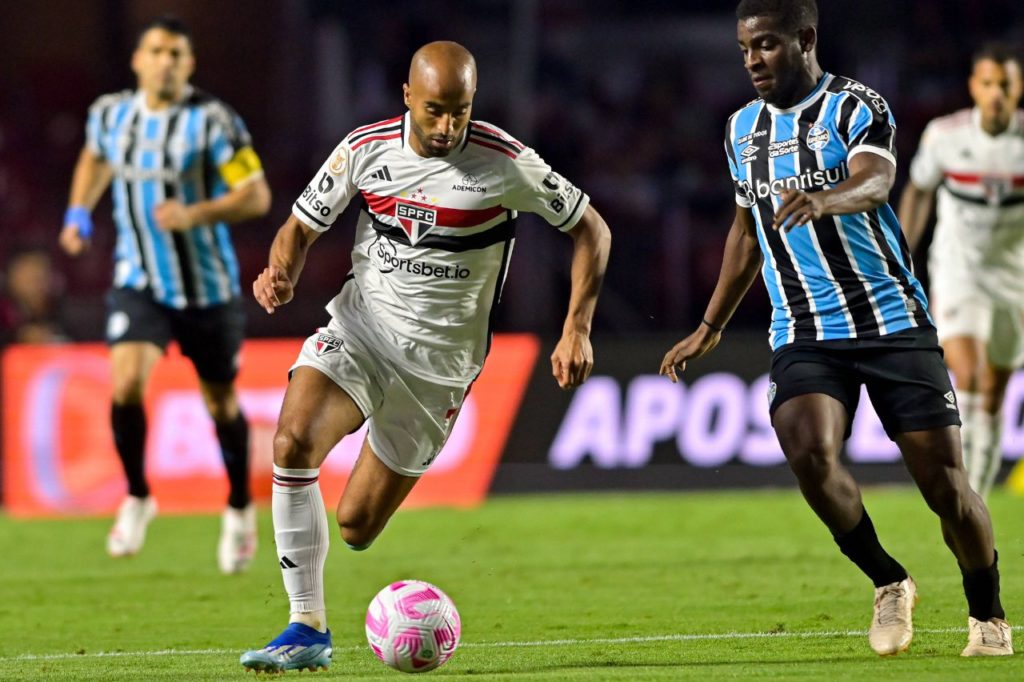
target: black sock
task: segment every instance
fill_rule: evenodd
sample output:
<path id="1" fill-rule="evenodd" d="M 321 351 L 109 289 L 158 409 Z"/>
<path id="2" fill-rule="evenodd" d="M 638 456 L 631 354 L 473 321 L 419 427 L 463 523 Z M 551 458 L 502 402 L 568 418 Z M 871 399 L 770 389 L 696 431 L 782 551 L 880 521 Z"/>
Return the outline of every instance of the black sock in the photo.
<path id="1" fill-rule="evenodd" d="M 127 404 L 123 405 L 113 404 L 111 411 L 111 422 L 116 449 L 122 463 L 128 484 L 128 494 L 142 498 L 149 496 L 149 488 L 144 475 L 144 451 L 147 427 L 146 416 L 142 404 Z"/>
<path id="2" fill-rule="evenodd" d="M 986 621 L 992 618 L 1005 619 L 1005 614 L 1000 599 L 1000 583 L 998 565 L 998 554 L 996 551 L 994 561 L 991 567 L 969 573 L 962 568 L 963 584 L 969 607 L 969 615 L 980 621 Z"/>
<path id="3" fill-rule="evenodd" d="M 871 579 L 876 588 L 906 579 L 908 575 L 903 567 L 883 549 L 878 539 L 872 522 L 865 508 L 862 517 L 856 527 L 844 535 L 834 535 L 835 540 L 841 551 Z"/>
<path id="4" fill-rule="evenodd" d="M 217 437 L 219 442 L 229 481 L 230 490 L 228 500 L 228 505 L 236 509 L 243 509 L 250 503 L 249 478 L 249 431 L 248 424 L 243 414 L 239 412 L 235 419 L 224 423 L 215 423 Z"/>

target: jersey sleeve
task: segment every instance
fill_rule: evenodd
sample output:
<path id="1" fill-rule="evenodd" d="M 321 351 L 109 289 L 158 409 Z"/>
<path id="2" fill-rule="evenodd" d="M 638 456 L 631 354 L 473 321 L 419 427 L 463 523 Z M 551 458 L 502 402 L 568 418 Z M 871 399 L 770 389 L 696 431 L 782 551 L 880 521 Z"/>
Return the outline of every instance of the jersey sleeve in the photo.
<path id="1" fill-rule="evenodd" d="M 344 210 L 358 191 L 352 180 L 352 151 L 347 142 L 342 141 L 333 151 L 293 205 L 292 214 L 311 229 L 317 232 L 325 232 Z"/>
<path id="2" fill-rule="evenodd" d="M 85 131 L 85 145 L 87 149 L 100 159 L 106 160 L 106 154 L 102 145 L 102 138 L 104 134 L 104 123 L 105 115 L 108 109 L 109 96 L 100 98 L 90 106 L 87 117 Z"/>
<path id="3" fill-rule="evenodd" d="M 252 147 L 251 136 L 241 118 L 226 106 L 217 106 L 210 109 L 210 121 L 207 151 L 213 166 L 217 168 L 228 187 L 235 188 L 247 182 L 263 176 L 262 162 Z"/>
<path id="4" fill-rule="evenodd" d="M 735 192 L 734 196 L 736 204 L 745 208 L 749 208 L 753 205 L 750 200 L 746 191 L 744 190 L 742 182 L 739 176 L 739 169 L 736 162 L 735 153 L 731 138 L 727 130 L 727 135 L 725 141 L 725 149 L 729 165 L 730 172 Z"/>
<path id="5" fill-rule="evenodd" d="M 917 151 L 911 164 L 910 173 L 910 179 L 915 186 L 924 190 L 935 190 L 943 179 L 943 171 L 940 160 L 936 127 L 934 123 L 930 123 L 926 128 L 923 134 Z"/>
<path id="6" fill-rule="evenodd" d="M 526 147 L 511 161 L 505 180 L 502 206 L 515 210 L 536 213 L 557 229 L 567 231 L 573 228 L 579 220 L 589 202 L 589 197 L 572 183 L 556 172 L 531 148 Z"/>
<path id="7" fill-rule="evenodd" d="M 840 129 L 840 135 L 844 137 L 847 144 L 849 160 L 861 152 L 869 152 L 881 156 L 896 165 L 895 137 L 896 131 L 895 121 L 886 101 L 873 90 L 861 97 L 854 97 L 856 105 L 845 131 Z"/>

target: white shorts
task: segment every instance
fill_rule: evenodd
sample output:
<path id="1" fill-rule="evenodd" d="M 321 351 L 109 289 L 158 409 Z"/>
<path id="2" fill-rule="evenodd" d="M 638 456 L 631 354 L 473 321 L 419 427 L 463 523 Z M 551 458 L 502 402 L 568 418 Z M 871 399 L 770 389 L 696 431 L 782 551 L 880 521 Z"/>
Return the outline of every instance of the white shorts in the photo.
<path id="1" fill-rule="evenodd" d="M 350 396 L 369 423 L 368 440 L 375 454 L 388 467 L 401 475 L 417 477 L 423 474 L 439 453 L 450 434 L 469 387 L 455 387 L 429 382 L 397 367 L 373 349 L 373 343 L 349 333 L 333 318 L 329 325 L 307 338 L 292 369 L 301 366 L 311 367 L 330 378 Z"/>
<path id="2" fill-rule="evenodd" d="M 1006 369 L 1014 369 L 1024 364 L 1024 306 L 999 301 L 965 280 L 955 281 L 951 278 L 941 279 L 933 275 L 931 306 L 940 342 L 953 337 L 972 337 L 986 344 L 988 359 L 993 366 Z"/>

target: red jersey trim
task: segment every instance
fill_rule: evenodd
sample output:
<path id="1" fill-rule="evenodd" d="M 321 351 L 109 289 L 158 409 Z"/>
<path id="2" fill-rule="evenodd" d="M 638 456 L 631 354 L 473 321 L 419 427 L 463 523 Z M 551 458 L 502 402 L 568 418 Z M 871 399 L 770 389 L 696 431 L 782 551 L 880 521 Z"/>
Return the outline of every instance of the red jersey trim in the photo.
<path id="1" fill-rule="evenodd" d="M 393 118 L 381 121 L 363 126 L 355 129 L 349 135 L 353 135 L 365 132 L 378 127 L 382 127 L 387 125 L 396 123 L 400 121 L 404 118 L 404 114 Z"/>
<path id="2" fill-rule="evenodd" d="M 469 137 L 469 142 L 477 145 L 497 151 L 513 159 L 515 159 L 517 155 L 515 153 L 495 144 L 486 143 L 472 136 Z"/>
<path id="3" fill-rule="evenodd" d="M 370 142 L 382 140 L 387 140 L 400 138 L 403 134 L 397 133 L 382 135 L 368 137 L 361 140 L 357 144 L 352 145 L 351 149 L 354 150 Z"/>
<path id="4" fill-rule="evenodd" d="M 449 208 L 432 204 L 376 194 L 363 190 L 362 194 L 370 210 L 378 216 L 395 216 L 395 206 L 398 201 L 429 209 L 436 212 L 436 224 L 441 227 L 454 228 L 470 228 L 479 226 L 505 213 L 506 209 L 499 205 L 493 207 L 481 209 L 463 209 Z"/>

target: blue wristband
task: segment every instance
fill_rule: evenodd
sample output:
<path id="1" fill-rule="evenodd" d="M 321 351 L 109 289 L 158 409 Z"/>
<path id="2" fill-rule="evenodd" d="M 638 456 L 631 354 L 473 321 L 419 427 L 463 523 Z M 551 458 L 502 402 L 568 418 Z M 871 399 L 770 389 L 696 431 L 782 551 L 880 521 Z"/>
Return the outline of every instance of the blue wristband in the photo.
<path id="1" fill-rule="evenodd" d="M 78 226 L 79 235 L 83 238 L 89 238 L 93 230 L 93 226 L 89 210 L 82 206 L 72 206 L 67 209 L 64 218 L 64 224 L 74 224 Z"/>

